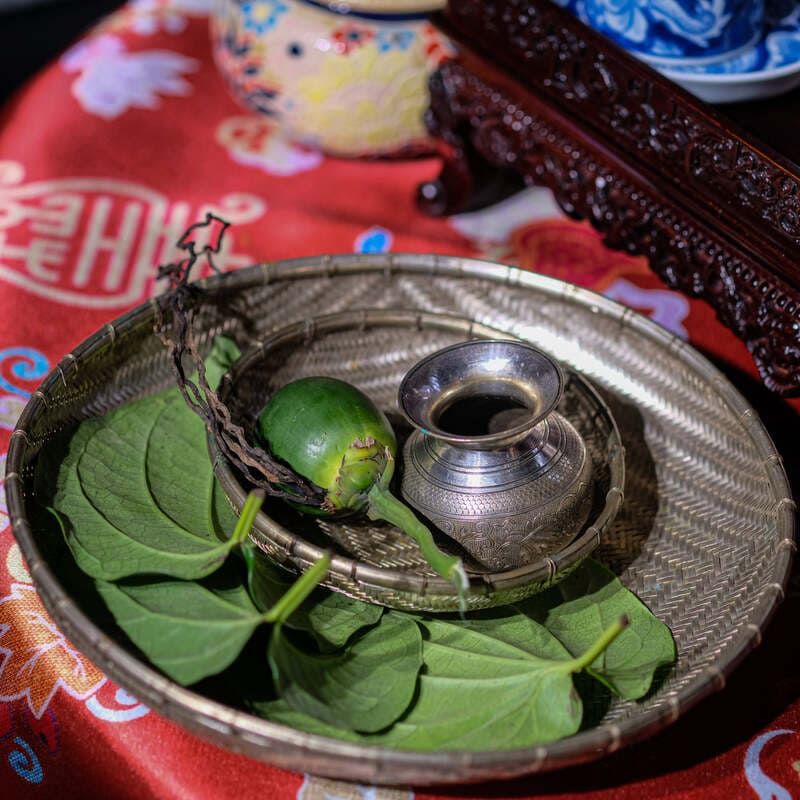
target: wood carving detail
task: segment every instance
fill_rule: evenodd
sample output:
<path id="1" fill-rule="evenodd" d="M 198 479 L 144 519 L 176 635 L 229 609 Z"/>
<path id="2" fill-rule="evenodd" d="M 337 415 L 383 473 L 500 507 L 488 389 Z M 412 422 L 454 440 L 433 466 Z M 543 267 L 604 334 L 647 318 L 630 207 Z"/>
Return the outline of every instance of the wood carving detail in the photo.
<path id="1" fill-rule="evenodd" d="M 782 248 L 791 247 L 795 262 L 800 263 L 800 221 L 796 210 L 800 204 L 800 181 L 775 159 L 763 153 L 736 134 L 730 134 L 723 122 L 699 107 L 697 101 L 593 31 L 572 19 L 568 13 L 547 0 L 536 3 L 528 0 L 462 0 L 450 3 L 443 23 L 468 42 L 568 114 L 580 118 L 585 127 L 599 132 L 601 137 L 614 133 L 608 144 L 638 163 L 643 173 L 658 169 L 660 181 L 671 183 L 674 192 L 689 192 L 708 210 L 725 205 L 735 226 L 742 217 L 756 229 L 761 228 L 765 247 L 776 240 Z"/>
<path id="2" fill-rule="evenodd" d="M 646 256 L 654 270 L 672 287 L 709 301 L 720 317 L 750 348 L 768 388 L 783 394 L 800 394 L 800 293 L 728 239 L 690 215 L 679 205 L 668 201 L 641 175 L 613 155 L 587 145 L 561 117 L 529 94 L 519 98 L 479 77 L 457 60 L 444 64 L 431 80 L 432 101 L 426 120 L 430 131 L 444 143 L 445 164 L 437 183 L 422 188 L 420 201 L 430 213 L 450 213 L 460 210 L 474 189 L 473 178 L 489 165 L 515 169 L 528 181 L 549 187 L 563 210 L 574 219 L 588 219 L 610 247 Z M 693 133 L 677 122 L 671 134 L 663 133 L 664 146 L 686 154 L 691 170 L 707 170 L 731 155 L 726 150 L 712 157 L 713 148 L 685 148 L 684 139 Z M 790 198 L 792 189 L 781 184 L 764 187 L 769 177 L 756 178 L 739 151 L 727 168 L 740 180 L 753 180 L 754 192 L 762 196 L 770 190 Z M 782 225 L 795 224 L 788 211 Z"/>

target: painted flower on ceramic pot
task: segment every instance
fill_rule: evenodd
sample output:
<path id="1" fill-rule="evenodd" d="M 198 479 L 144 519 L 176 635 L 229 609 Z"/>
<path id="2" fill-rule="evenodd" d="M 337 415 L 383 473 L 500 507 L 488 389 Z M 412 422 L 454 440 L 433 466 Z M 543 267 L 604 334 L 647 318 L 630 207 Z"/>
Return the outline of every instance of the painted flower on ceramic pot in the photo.
<path id="1" fill-rule="evenodd" d="M 413 30 L 402 28 L 386 28 L 378 31 L 376 38 L 376 43 L 377 47 L 380 52 L 386 52 L 396 49 L 402 51 L 406 51 L 410 49 L 415 39 L 415 34 Z"/>
<path id="2" fill-rule="evenodd" d="M 649 28 L 649 23 L 645 10 L 647 5 L 639 0 L 614 0 L 610 2 L 602 2 L 598 0 L 586 0 L 583 4 L 583 15 L 589 23 L 598 28 L 606 29 L 617 33 L 634 42 L 641 43 L 646 39 Z"/>
<path id="3" fill-rule="evenodd" d="M 428 64 L 435 68 L 440 66 L 444 61 L 455 55 L 455 48 L 447 38 L 443 36 L 435 26 L 429 23 L 425 23 L 421 28 L 420 35 L 426 59 Z"/>
<path id="4" fill-rule="evenodd" d="M 327 17 L 337 17 L 330 14 L 321 15 L 315 7 L 295 4 L 284 24 L 279 25 L 261 40 L 259 54 L 262 60 L 261 73 L 264 80 L 271 85 L 280 86 L 283 92 L 288 93 L 293 82 L 303 77 L 316 75 L 326 70 L 329 58 L 336 62 L 341 55 L 348 55 L 362 48 L 370 40 L 362 32 L 357 35 L 345 37 L 346 26 L 332 24 Z M 342 35 L 339 42 L 330 35 L 337 30 L 341 30 Z M 349 43 L 350 47 L 340 46 Z"/>
<path id="5" fill-rule="evenodd" d="M 372 30 L 366 27 L 349 24 L 336 29 L 332 32 L 331 37 L 336 52 L 343 54 L 347 54 L 359 47 L 370 41 L 374 38 L 374 34 Z"/>
<path id="6" fill-rule="evenodd" d="M 778 27 L 794 27 L 800 24 L 800 5 L 794 0 L 770 0 L 765 5 L 765 15 L 767 26 Z"/>
<path id="7" fill-rule="evenodd" d="M 252 0 L 241 5 L 241 11 L 244 17 L 244 28 L 257 34 L 262 35 L 271 30 L 276 26 L 281 16 L 289 11 L 289 6 L 281 0 Z"/>
<path id="8" fill-rule="evenodd" d="M 268 115 L 274 114 L 274 102 L 280 91 L 280 87 L 265 80 L 262 72 L 260 59 L 252 55 L 248 43 L 227 35 L 217 37 L 214 49 L 214 57 L 220 72 L 234 96 L 246 105 Z"/>
<path id="9" fill-rule="evenodd" d="M 359 48 L 344 58 L 331 58 L 326 62 L 324 70 L 296 81 L 286 89 L 286 95 L 292 97 L 292 103 L 284 109 L 287 123 L 308 144 L 315 144 L 324 137 L 326 149 L 333 153 L 343 154 L 388 152 L 417 140 L 422 141 L 426 136 L 422 118 L 427 100 L 427 73 L 414 64 L 407 54 L 397 50 L 381 52 L 373 46 Z"/>

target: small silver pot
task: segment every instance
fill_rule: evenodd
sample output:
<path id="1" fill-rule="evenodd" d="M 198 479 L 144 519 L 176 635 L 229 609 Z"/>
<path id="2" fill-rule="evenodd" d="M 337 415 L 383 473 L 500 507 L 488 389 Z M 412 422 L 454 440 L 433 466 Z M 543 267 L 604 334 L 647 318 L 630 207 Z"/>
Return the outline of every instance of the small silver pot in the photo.
<path id="1" fill-rule="evenodd" d="M 485 567 L 495 570 L 514 569 L 555 553 L 570 542 L 588 519 L 592 495 L 592 462 L 582 438 L 570 422 L 555 410 L 565 385 L 562 370 L 550 356 L 527 344 L 508 340 L 473 340 L 450 346 L 423 359 L 406 374 L 399 389 L 399 407 L 415 429 L 405 444 L 401 492 L 405 500 Z"/>

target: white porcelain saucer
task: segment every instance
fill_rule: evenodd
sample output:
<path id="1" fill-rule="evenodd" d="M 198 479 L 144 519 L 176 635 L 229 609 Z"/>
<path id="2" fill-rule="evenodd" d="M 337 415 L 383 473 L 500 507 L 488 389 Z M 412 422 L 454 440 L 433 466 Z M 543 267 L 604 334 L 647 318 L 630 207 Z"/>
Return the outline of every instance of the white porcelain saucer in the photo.
<path id="1" fill-rule="evenodd" d="M 727 103 L 772 97 L 787 92 L 800 85 L 800 0 L 767 0 L 766 7 L 767 17 L 764 35 L 756 45 L 735 58 L 701 66 L 683 66 L 658 69 L 666 76 L 703 100 L 713 103 Z"/>

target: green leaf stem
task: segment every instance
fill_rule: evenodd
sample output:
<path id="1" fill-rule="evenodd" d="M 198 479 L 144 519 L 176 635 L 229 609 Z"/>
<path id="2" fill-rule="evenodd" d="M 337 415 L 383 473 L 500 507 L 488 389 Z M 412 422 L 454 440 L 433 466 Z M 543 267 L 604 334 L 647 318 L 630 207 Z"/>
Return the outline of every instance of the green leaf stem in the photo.
<path id="1" fill-rule="evenodd" d="M 312 636 L 321 650 L 327 652 L 343 647 L 356 633 L 377 623 L 384 611 L 383 606 L 361 602 L 337 592 L 319 589 L 311 596 L 310 601 L 299 606 L 284 622 L 288 628 L 306 632 Z M 251 543 L 247 546 L 248 574 L 248 586 L 251 596 L 258 607 L 264 611 L 274 605 L 291 585 L 292 575 L 269 562 Z"/>

